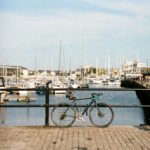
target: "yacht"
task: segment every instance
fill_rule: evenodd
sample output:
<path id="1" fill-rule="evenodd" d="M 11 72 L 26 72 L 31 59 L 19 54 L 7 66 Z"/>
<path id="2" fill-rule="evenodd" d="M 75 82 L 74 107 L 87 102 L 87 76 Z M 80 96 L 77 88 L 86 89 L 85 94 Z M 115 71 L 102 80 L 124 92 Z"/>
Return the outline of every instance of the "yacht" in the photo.
<path id="1" fill-rule="evenodd" d="M 74 88 L 72 89 L 79 88 L 79 86 L 77 82 L 75 80 L 71 79 L 69 82 L 69 88 Z"/>
<path id="2" fill-rule="evenodd" d="M 51 93 L 56 94 L 65 94 L 66 92 L 66 90 L 63 90 L 63 89 L 63 88 L 67 88 L 67 85 L 62 83 L 60 80 L 58 80 L 54 81 L 55 82 L 51 85 L 50 89 L 51 87 Z M 54 89 L 62 89 L 62 90 L 53 90 Z"/>

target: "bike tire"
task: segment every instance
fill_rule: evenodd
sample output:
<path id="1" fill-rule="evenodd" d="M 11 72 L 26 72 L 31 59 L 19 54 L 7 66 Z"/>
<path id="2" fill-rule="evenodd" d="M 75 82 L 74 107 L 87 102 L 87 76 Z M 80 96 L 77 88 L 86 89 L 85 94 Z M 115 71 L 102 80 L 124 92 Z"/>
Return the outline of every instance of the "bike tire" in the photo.
<path id="1" fill-rule="evenodd" d="M 89 111 L 89 119 L 94 126 L 99 127 L 106 127 L 111 124 L 114 118 L 114 113 L 111 106 L 108 105 L 104 103 L 99 103 L 95 106 L 92 106 L 90 110 Z"/>
<path id="2" fill-rule="evenodd" d="M 74 108 L 65 103 L 61 104 L 59 104 L 55 106 L 52 110 L 51 115 L 51 119 L 54 124 L 59 127 L 67 127 L 71 126 L 74 122 L 76 118 L 75 115 L 76 117 L 76 112 Z"/>

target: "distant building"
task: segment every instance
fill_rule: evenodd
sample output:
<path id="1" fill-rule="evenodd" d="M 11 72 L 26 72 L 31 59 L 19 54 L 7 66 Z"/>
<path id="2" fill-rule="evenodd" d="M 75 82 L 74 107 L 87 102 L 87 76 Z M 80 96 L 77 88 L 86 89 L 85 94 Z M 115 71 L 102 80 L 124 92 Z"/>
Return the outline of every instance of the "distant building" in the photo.
<path id="1" fill-rule="evenodd" d="M 134 61 L 130 61 L 124 64 L 123 67 L 123 72 L 125 76 L 125 77 L 130 78 L 135 78 L 141 76 L 141 75 L 146 73 L 150 73 L 150 67 L 146 66 L 146 64 L 144 63 L 137 62 L 135 59 Z"/>
<path id="2" fill-rule="evenodd" d="M 85 65 L 81 66 L 81 67 L 76 69 L 76 72 L 77 76 L 81 76 L 82 77 L 87 76 L 88 73 L 91 67 L 92 66 L 86 65 Z"/>
<path id="3" fill-rule="evenodd" d="M 28 75 L 28 69 L 24 67 L 20 66 L 16 66 L 6 65 L 0 65 L 0 76 L 17 76 L 17 75 L 19 76 L 24 75 Z"/>

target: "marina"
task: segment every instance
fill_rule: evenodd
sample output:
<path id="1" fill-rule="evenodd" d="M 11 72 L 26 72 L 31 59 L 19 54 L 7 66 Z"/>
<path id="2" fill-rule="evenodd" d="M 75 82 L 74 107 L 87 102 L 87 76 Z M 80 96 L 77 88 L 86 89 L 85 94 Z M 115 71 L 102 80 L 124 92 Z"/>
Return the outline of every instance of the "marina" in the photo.
<path id="1" fill-rule="evenodd" d="M 131 62 L 124 64 L 122 69 L 114 70 L 113 69 L 102 73 L 100 68 L 93 68 L 89 66 L 83 66 L 79 69 L 77 69 L 73 72 L 66 72 L 66 75 L 60 71 L 53 73 L 49 70 L 44 70 L 44 72 L 34 72 L 31 76 L 26 68 L 20 68 L 20 74 L 18 73 L 16 77 L 12 76 L 5 76 L 1 77 L 1 88 L 4 91 L 1 91 L 1 105 L 7 105 L 24 104 L 28 106 L 31 105 L 44 105 L 46 97 L 46 90 L 48 89 L 49 105 L 55 105 L 59 103 L 70 103 L 66 98 L 66 88 L 74 89 L 76 97 L 86 97 L 91 95 L 92 91 L 88 91 L 87 89 L 94 88 L 92 89 L 99 88 L 106 89 L 103 93 L 102 101 L 98 102 L 104 102 L 110 105 L 141 105 L 141 102 L 137 96 L 135 91 L 109 91 L 109 89 L 122 89 L 121 84 L 122 80 L 125 79 L 133 80 L 137 79 L 142 80 L 144 73 L 148 71 L 148 68 L 145 68 L 145 64 L 135 61 L 131 61 Z M 0 118 L 2 123 L 0 125 L 4 126 L 7 125 L 43 125 L 45 119 L 44 108 L 28 108 L 30 107 L 19 109 L 21 108 L 9 108 L 1 108 Z M 115 115 L 114 120 L 111 124 L 118 125 L 136 125 L 138 126 L 146 123 L 143 109 L 139 107 L 140 108 L 113 108 Z M 89 121 L 85 115 L 86 125 L 91 126 Z M 18 67 L 16 68 L 14 67 L 12 71 L 17 71 Z M 10 119 L 15 117 L 20 119 L 16 120 Z M 80 124 L 82 122 L 76 122 L 75 126 Z M 84 91 L 78 91 L 78 89 L 86 89 Z M 81 104 L 88 104 L 84 100 Z M 25 71 L 28 74 L 23 75 Z M 51 118 L 49 118 L 49 122 L 51 123 Z M 102 92 L 100 91 L 93 91 L 94 92 Z M 52 108 L 49 108 L 50 113 Z M 9 69 L 8 65 L 6 68 Z M 29 89 L 29 91 L 24 89 Z M 8 89 L 6 91 L 4 89 Z"/>
<path id="2" fill-rule="evenodd" d="M 131 0 L 122 1 L 104 0 L 76 0 L 72 1 L 66 0 L 57 1 L 47 0 L 44 1 L 40 0 L 0 0 L 0 150 L 150 150 L 150 49 L 150 29 L 150 1 L 146 0 L 131 1 Z"/>

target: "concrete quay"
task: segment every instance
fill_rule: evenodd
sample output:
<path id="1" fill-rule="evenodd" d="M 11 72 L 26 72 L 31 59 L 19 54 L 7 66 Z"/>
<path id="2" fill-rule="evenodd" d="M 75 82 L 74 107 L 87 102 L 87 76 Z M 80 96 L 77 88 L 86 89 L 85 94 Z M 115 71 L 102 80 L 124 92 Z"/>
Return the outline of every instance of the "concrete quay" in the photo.
<path id="1" fill-rule="evenodd" d="M 15 126 L 11 127 L 2 127 L 1 125 L 0 130 L 0 150 L 150 150 L 150 126 L 135 127 L 133 126 L 112 126 L 105 128 L 89 127 L 85 126 L 81 127 L 73 127 L 65 128 L 34 126 L 19 127 Z"/>

